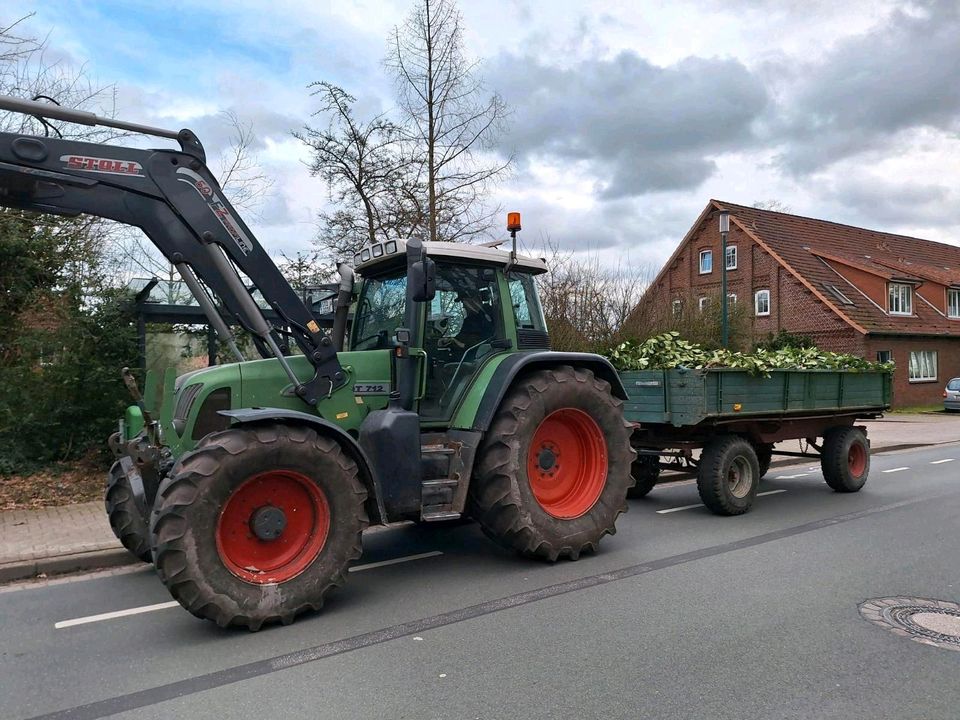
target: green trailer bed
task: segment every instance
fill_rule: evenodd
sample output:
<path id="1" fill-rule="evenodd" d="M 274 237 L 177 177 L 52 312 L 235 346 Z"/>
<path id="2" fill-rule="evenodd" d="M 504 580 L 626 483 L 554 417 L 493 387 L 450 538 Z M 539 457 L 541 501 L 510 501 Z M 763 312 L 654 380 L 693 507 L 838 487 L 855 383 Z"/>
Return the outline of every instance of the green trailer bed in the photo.
<path id="1" fill-rule="evenodd" d="M 772 370 L 768 376 L 753 375 L 743 370 L 720 368 L 702 370 L 680 368 L 667 370 L 630 371 L 619 373 L 628 397 L 624 405 L 624 418 L 633 423 L 669 425 L 683 427 L 735 419 L 797 417 L 808 415 L 850 414 L 861 411 L 866 415 L 879 413 L 889 408 L 891 399 L 891 374 L 886 372 L 862 372 L 827 370 Z"/>

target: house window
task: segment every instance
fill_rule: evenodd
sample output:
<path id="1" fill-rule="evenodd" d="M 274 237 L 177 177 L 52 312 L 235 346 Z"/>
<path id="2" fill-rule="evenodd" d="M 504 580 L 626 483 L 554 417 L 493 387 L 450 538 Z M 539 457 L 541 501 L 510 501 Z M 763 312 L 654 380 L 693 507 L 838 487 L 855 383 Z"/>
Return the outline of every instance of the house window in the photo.
<path id="1" fill-rule="evenodd" d="M 700 297 L 698 301 L 699 311 L 703 312 L 705 308 L 709 305 L 710 299 L 709 297 Z"/>
<path id="2" fill-rule="evenodd" d="M 912 315 L 912 286 L 907 284 L 897 283 L 890 283 L 888 294 L 888 310 L 890 314 L 899 315 Z"/>
<path id="3" fill-rule="evenodd" d="M 712 272 L 712 250 L 701 250 L 699 256 L 699 270 L 700 274 L 708 274 Z"/>
<path id="4" fill-rule="evenodd" d="M 727 297 L 728 299 L 728 304 L 735 305 L 737 302 L 737 297 L 736 293 L 728 293 Z"/>
<path id="5" fill-rule="evenodd" d="M 937 380 L 937 366 L 938 360 L 936 351 L 928 351 L 911 351 L 909 358 L 909 382 L 928 382 Z"/>
<path id="6" fill-rule="evenodd" d="M 680 318 L 682 315 L 682 302 L 679 298 L 672 301 L 672 312 L 674 318 Z"/>
<path id="7" fill-rule="evenodd" d="M 736 244 L 731 246 L 727 246 L 725 258 L 725 266 L 727 270 L 733 270 L 737 269 L 737 248 Z"/>
<path id="8" fill-rule="evenodd" d="M 770 290 L 760 290 L 755 293 L 755 314 L 758 316 L 770 316 Z"/>
<path id="9" fill-rule="evenodd" d="M 878 363 L 888 363 L 892 361 L 892 351 L 888 350 L 879 350 L 876 354 L 876 359 Z"/>
<path id="10" fill-rule="evenodd" d="M 960 289 L 948 289 L 948 317 L 953 318 L 960 318 Z"/>

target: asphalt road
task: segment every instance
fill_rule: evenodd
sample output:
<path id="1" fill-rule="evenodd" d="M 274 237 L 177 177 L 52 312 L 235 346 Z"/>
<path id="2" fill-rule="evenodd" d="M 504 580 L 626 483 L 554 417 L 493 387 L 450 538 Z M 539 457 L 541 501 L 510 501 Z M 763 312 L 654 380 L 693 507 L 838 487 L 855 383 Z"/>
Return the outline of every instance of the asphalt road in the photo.
<path id="1" fill-rule="evenodd" d="M 472 525 L 397 528 L 368 535 L 360 567 L 321 613 L 257 633 L 220 629 L 176 607 L 58 627 L 56 623 L 171 601 L 150 570 L 0 592 L 0 717 L 139 718 L 705 718 L 951 718 L 960 712 L 960 652 L 926 646 L 884 631 L 860 618 L 857 604 L 872 598 L 906 595 L 960 602 L 960 445 L 874 456 L 870 481 L 860 493 L 842 496 L 829 490 L 812 464 L 772 470 L 751 513 L 737 518 L 717 518 L 698 505 L 695 485 L 658 487 L 647 499 L 635 500 L 596 555 L 548 566 L 499 551 Z"/>

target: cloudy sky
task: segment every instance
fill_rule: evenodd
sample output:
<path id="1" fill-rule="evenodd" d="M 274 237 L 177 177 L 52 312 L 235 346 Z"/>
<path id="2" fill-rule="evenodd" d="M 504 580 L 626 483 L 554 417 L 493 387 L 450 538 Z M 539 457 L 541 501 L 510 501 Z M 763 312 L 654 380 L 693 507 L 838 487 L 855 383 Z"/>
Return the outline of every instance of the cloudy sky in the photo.
<path id="1" fill-rule="evenodd" d="M 479 59 L 488 87 L 500 93 L 512 109 L 509 127 L 497 150 L 516 157 L 512 175 L 491 201 L 524 213 L 524 237 L 529 247 L 548 236 L 563 247 L 596 254 L 608 265 L 660 266 L 711 197 L 743 204 L 775 199 L 795 213 L 960 244 L 960 1 L 892 2 L 878 0 L 461 0 L 468 54 Z M 275 182 L 252 227 L 270 251 L 290 253 L 308 246 L 328 193 L 305 169 L 305 148 L 289 135 L 317 109 L 305 86 L 316 80 L 334 81 L 358 97 L 362 112 L 390 111 L 395 93 L 382 65 L 388 32 L 409 12 L 410 0 L 207 0 L 203 3 L 184 0 L 4 0 L 0 22 L 35 13 L 26 23 L 31 34 L 48 37 L 48 58 L 85 68 L 98 82 L 118 87 L 118 117 L 165 126 L 194 128 L 213 156 L 229 139 L 222 112 L 231 110 L 254 127 L 261 164 Z"/>

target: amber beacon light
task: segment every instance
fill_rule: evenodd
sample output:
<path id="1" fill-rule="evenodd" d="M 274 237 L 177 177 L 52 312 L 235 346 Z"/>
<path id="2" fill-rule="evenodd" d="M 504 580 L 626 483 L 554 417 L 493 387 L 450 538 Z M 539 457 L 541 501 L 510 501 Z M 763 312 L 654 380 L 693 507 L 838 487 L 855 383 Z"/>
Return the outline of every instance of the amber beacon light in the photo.
<path id="1" fill-rule="evenodd" d="M 518 212 L 509 212 L 507 215 L 507 230 L 510 232 L 516 232 L 521 230 L 521 214 Z"/>

